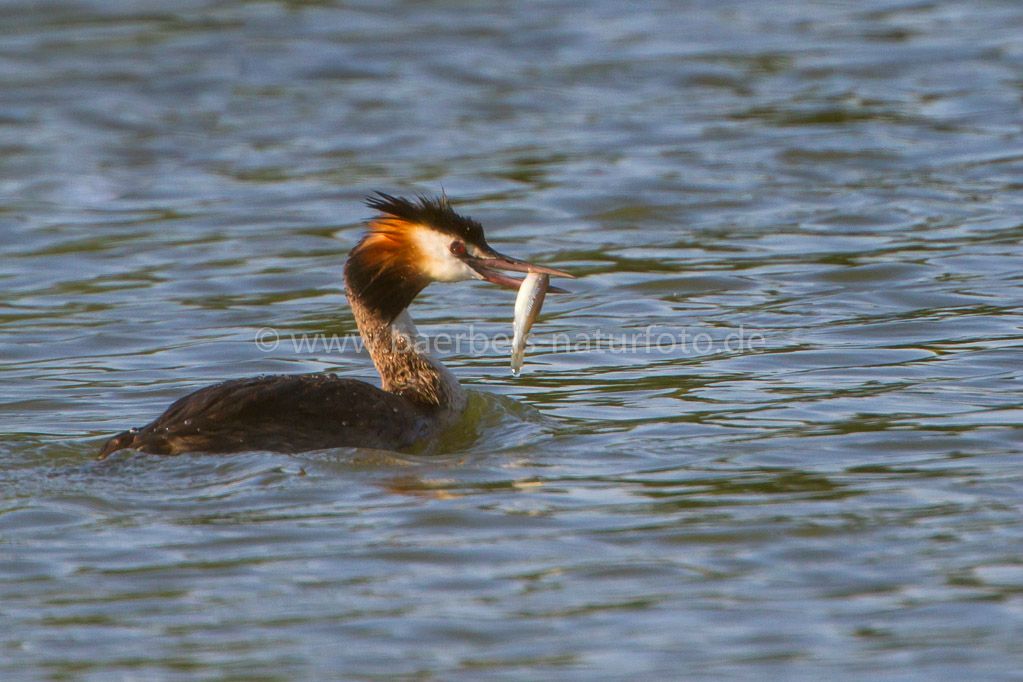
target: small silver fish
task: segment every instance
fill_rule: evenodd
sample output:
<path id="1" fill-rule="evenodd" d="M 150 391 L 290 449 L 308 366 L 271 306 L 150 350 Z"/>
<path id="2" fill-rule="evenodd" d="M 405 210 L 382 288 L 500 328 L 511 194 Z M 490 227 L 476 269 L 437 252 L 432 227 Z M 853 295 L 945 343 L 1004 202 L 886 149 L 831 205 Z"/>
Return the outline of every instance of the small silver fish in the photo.
<path id="1" fill-rule="evenodd" d="M 513 374 L 517 375 L 523 364 L 525 348 L 529 331 L 538 316 L 544 301 L 549 285 L 550 276 L 543 273 L 529 272 L 519 288 L 515 305 L 511 362 L 511 367 Z"/>

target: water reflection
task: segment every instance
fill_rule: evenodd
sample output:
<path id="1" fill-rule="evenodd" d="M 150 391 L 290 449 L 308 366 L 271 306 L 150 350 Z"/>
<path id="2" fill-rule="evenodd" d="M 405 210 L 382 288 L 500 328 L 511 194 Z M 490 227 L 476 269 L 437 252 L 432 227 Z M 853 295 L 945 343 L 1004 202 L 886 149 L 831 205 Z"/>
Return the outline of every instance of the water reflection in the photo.
<path id="1" fill-rule="evenodd" d="M 1019 309 L 1021 256 L 1018 56 L 1023 14 L 1014 3 L 720 4 L 527 3 L 490 10 L 456 4 L 202 3 L 172 9 L 97 2 L 64 7 L 9 3 L 0 30 L 0 288 L 0 406 L 0 598 L 7 618 L 0 675 L 90 678 L 231 675 L 249 680 L 347 677 L 678 677 L 680 663 L 703 678 L 903 677 L 907 679 L 1011 678 L 1015 673 L 1020 489 Z M 341 264 L 367 216 L 360 199 L 372 190 L 436 192 L 442 187 L 507 250 L 579 273 L 572 295 L 547 302 L 527 374 L 513 379 L 500 349 L 447 358 L 475 396 L 469 419 L 429 453 L 340 452 L 313 455 L 90 459 L 103 436 L 153 417 L 174 398 L 224 377 L 325 370 L 364 379 L 374 375 L 366 357 L 351 353 L 262 352 L 252 343 L 257 329 L 346 335 L 354 331 L 340 288 Z M 413 312 L 425 332 L 507 334 L 513 301 L 505 292 L 470 285 L 430 288 Z M 745 352 L 556 347 L 555 335 L 640 333 L 648 327 L 723 337 L 739 327 L 764 334 L 765 347 Z"/>

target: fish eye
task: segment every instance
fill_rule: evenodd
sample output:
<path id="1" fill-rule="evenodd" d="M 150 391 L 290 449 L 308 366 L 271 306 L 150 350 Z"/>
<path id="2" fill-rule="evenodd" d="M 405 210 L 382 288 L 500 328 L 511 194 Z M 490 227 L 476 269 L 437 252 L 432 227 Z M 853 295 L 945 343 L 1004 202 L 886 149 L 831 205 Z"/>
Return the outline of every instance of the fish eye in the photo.
<path id="1" fill-rule="evenodd" d="M 452 254 L 456 256 L 461 257 L 466 255 L 466 249 L 464 244 L 460 241 L 455 240 L 450 244 L 449 249 Z"/>

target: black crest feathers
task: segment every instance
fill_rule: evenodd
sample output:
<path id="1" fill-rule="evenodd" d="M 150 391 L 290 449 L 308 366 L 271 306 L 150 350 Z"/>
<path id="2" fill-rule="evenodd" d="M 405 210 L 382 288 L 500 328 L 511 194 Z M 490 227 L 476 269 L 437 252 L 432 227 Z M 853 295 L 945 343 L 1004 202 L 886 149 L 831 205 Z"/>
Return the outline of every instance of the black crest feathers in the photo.
<path id="1" fill-rule="evenodd" d="M 376 193 L 366 199 L 366 205 L 384 214 L 392 216 L 407 222 L 427 225 L 470 243 L 482 246 L 486 244 L 482 226 L 474 219 L 457 214 L 451 207 L 446 196 L 432 198 L 419 194 L 414 201 L 380 192 Z"/>

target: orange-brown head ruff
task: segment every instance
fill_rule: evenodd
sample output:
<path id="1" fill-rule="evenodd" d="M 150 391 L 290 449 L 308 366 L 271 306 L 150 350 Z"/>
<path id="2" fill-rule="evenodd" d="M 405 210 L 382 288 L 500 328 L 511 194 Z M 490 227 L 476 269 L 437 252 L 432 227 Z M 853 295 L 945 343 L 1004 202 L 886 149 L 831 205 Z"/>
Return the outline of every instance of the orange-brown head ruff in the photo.
<path id="1" fill-rule="evenodd" d="M 451 243 L 458 242 L 472 249 L 487 248 L 481 224 L 455 213 L 445 199 L 433 200 L 421 195 L 416 202 L 378 192 L 367 200 L 367 204 L 382 214 L 369 223 L 369 231 L 351 252 L 345 267 L 345 278 L 350 294 L 358 297 L 364 306 L 390 322 L 407 307 L 419 292 L 432 281 L 455 281 L 475 277 L 474 273 L 449 251 Z"/>
<path id="2" fill-rule="evenodd" d="M 368 205 L 380 212 L 380 216 L 369 223 L 369 231 L 351 252 L 345 267 L 345 280 L 350 296 L 355 296 L 363 306 L 389 323 L 407 307 L 423 288 L 433 281 L 451 282 L 472 279 L 480 279 L 517 290 L 521 281 L 500 274 L 499 270 L 519 272 L 542 272 L 555 276 L 573 277 L 568 273 L 528 263 L 498 253 L 487 244 L 481 224 L 472 219 L 455 213 L 445 198 L 433 199 L 421 196 L 415 201 L 378 193 L 367 200 Z M 552 286 L 549 291 L 557 293 L 564 291 Z"/>

